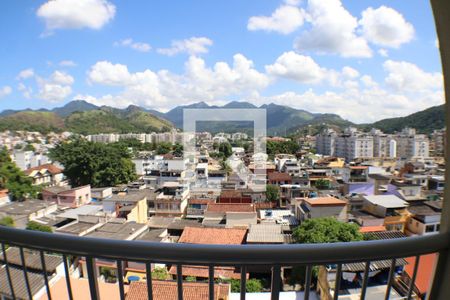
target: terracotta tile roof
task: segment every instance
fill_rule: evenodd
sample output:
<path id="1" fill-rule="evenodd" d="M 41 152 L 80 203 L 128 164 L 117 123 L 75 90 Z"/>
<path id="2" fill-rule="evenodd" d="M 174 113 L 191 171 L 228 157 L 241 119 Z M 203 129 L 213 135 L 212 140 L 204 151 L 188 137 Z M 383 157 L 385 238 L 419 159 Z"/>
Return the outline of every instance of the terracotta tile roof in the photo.
<path id="1" fill-rule="evenodd" d="M 312 206 L 343 206 L 347 204 L 347 202 L 343 200 L 338 199 L 334 197 L 320 197 L 316 198 L 307 198 L 303 200 Z"/>
<path id="2" fill-rule="evenodd" d="M 432 253 L 430 254 L 422 255 L 419 262 L 416 279 L 415 284 L 419 291 L 422 295 L 426 293 L 428 289 L 431 278 L 432 280 L 432 275 L 435 262 L 437 257 L 436 253 Z M 412 277 L 415 264 L 415 257 L 409 257 L 405 260 L 409 263 L 405 267 L 405 271 L 411 279 Z"/>
<path id="3" fill-rule="evenodd" d="M 360 170 L 364 169 L 368 169 L 368 166 L 350 166 L 350 169 Z"/>
<path id="4" fill-rule="evenodd" d="M 51 174 L 56 175 L 54 174 L 59 174 L 63 172 L 63 170 L 52 164 L 45 164 L 25 170 L 25 174 L 28 175 L 29 175 L 34 171 L 39 171 L 44 169 L 48 170 Z"/>
<path id="5" fill-rule="evenodd" d="M 246 229 L 239 229 L 217 228 L 206 228 L 186 227 L 183 232 L 178 242 L 180 243 L 203 244 L 241 244 L 244 242 L 247 231 Z"/>
<path id="6" fill-rule="evenodd" d="M 289 174 L 285 173 L 277 172 L 272 172 L 268 174 L 268 180 L 271 181 L 288 181 L 292 180 L 292 178 Z"/>
<path id="7" fill-rule="evenodd" d="M 209 278 L 209 270 L 207 266 L 196 266 L 191 265 L 187 266 L 182 266 L 182 276 L 192 276 L 202 278 Z M 231 267 L 214 267 L 214 278 L 225 278 L 240 279 L 240 272 L 235 269 L 237 268 Z M 176 266 L 172 266 L 169 270 L 170 275 L 177 275 L 177 270 Z"/>
<path id="8" fill-rule="evenodd" d="M 177 299 L 177 283 L 173 281 L 154 281 L 152 286 L 153 288 L 153 300 L 168 300 Z M 193 282 L 183 282 L 183 299 L 188 300 L 207 300 L 209 295 L 207 283 Z M 126 296 L 126 300 L 144 300 L 148 299 L 146 282 L 132 282 Z M 214 284 L 214 299 L 219 300 L 225 300 L 229 299 L 229 290 L 230 288 L 228 284 Z"/>
<path id="9" fill-rule="evenodd" d="M 370 226 L 360 227 L 359 231 L 362 233 L 375 232 L 381 232 L 386 231 L 386 230 L 385 226 L 379 225 L 381 226 Z"/>
<path id="10" fill-rule="evenodd" d="M 207 211 L 210 212 L 255 212 L 255 205 L 250 203 L 209 203 L 207 207 Z"/>

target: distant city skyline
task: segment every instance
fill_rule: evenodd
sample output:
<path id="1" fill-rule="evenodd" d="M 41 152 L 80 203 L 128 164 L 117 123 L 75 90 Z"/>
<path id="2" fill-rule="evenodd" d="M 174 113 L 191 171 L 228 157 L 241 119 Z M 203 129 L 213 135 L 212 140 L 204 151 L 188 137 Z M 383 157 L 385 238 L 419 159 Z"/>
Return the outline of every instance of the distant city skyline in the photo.
<path id="1" fill-rule="evenodd" d="M 201 1 L 178 2 L 168 1 L 163 2 L 106 0 L 79 0 L 75 3 L 68 0 L 38 1 L 25 0 L 1 3 L 0 32 L 4 46 L 0 50 L 0 109 L 48 108 L 59 107 L 74 99 L 82 99 L 97 105 L 125 107 L 131 104 L 162 111 L 166 111 L 176 106 L 203 101 L 212 105 L 219 105 L 233 101 L 245 101 L 258 105 L 271 102 L 317 113 L 335 113 L 353 122 L 363 123 L 396 116 L 403 116 L 443 102 L 442 75 L 433 18 L 428 1 L 368 1 L 312 0 L 228 1 L 221 3 Z"/>

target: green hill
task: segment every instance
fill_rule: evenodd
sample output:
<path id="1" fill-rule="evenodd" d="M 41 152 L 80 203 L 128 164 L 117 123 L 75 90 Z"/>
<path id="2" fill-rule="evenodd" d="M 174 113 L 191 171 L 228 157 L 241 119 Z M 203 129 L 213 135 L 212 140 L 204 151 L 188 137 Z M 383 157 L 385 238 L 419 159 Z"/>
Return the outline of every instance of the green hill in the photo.
<path id="1" fill-rule="evenodd" d="M 23 130 L 24 131 L 36 131 L 44 133 L 52 132 L 59 132 L 64 131 L 64 120 L 53 112 L 29 111 L 23 111 L 14 113 L 5 117 L 0 117 L 0 131 L 10 130 L 17 131 Z"/>
<path id="2" fill-rule="evenodd" d="M 141 111 L 126 111 L 126 112 L 107 109 L 98 109 L 100 110 L 95 110 L 71 113 L 65 120 L 65 126 L 67 130 L 84 135 L 102 133 L 113 133 L 150 132 L 155 131 L 157 132 L 170 130 L 173 126 L 170 122 L 157 117 L 147 112 Z"/>
<path id="3" fill-rule="evenodd" d="M 407 116 L 403 117 L 384 119 L 376 122 L 372 124 L 365 124 L 362 126 L 364 129 L 377 128 L 381 130 L 386 133 L 392 133 L 396 131 L 400 131 L 406 127 L 411 127 L 416 129 L 420 133 L 424 133 L 428 134 L 432 132 L 436 129 L 441 129 L 445 127 L 445 109 L 443 104 L 439 106 L 435 106 L 412 114 Z"/>

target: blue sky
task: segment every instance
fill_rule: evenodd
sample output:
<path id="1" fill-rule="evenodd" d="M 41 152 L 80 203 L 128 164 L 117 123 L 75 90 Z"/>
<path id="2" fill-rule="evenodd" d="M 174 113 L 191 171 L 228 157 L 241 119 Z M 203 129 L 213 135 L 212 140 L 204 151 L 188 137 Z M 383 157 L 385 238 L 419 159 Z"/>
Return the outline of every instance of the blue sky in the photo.
<path id="1" fill-rule="evenodd" d="M 64 0 L 42 1 L 30 0 L 10 1 L 0 3 L 0 35 L 3 43 L 0 49 L 0 109 L 49 108 L 62 105 L 74 99 L 84 99 L 96 104 L 123 107 L 133 104 L 165 111 L 177 105 L 201 101 L 220 105 L 231 100 L 248 101 L 258 105 L 272 102 L 316 112 L 337 113 L 355 122 L 373 121 L 386 117 L 405 115 L 443 102 L 442 77 L 434 24 L 428 1 L 419 0 L 363 1 L 313 0 L 216 1 L 198 0 L 186 1 Z"/>

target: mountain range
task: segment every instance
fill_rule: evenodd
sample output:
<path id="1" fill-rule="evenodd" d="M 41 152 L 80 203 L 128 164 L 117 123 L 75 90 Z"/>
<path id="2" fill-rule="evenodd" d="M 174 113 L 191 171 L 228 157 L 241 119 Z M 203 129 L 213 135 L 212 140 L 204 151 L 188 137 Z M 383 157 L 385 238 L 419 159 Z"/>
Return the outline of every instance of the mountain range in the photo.
<path id="1" fill-rule="evenodd" d="M 357 125 L 334 114 L 311 113 L 307 111 L 277 104 L 266 104 L 258 107 L 250 103 L 233 101 L 223 106 L 211 106 L 204 102 L 200 102 L 183 106 L 178 106 L 165 113 L 132 105 L 122 109 L 105 106 L 97 106 L 82 100 L 74 100 L 61 107 L 49 110 L 45 109 L 34 110 L 28 109 L 16 111 L 12 110 L 6 110 L 0 113 L 0 132 L 7 129 L 14 130 L 22 130 L 47 132 L 52 131 L 71 131 L 79 134 L 142 132 L 149 132 L 154 131 L 159 132 L 183 127 L 183 108 L 199 108 L 203 109 L 220 108 L 236 109 L 241 108 L 265 108 L 267 112 L 267 130 L 269 135 L 286 135 L 306 130 L 310 133 L 315 133 L 323 127 L 328 126 L 339 128 L 354 126 L 367 130 L 373 127 L 378 128 L 387 133 L 398 131 L 407 126 L 416 128 L 419 132 L 428 133 L 445 126 L 443 105 L 430 108 L 405 117 L 393 118 L 381 120 L 374 123 Z M 196 126 L 199 131 L 207 130 L 211 132 L 228 131 L 249 131 L 253 125 L 248 122 L 201 122 Z"/>

